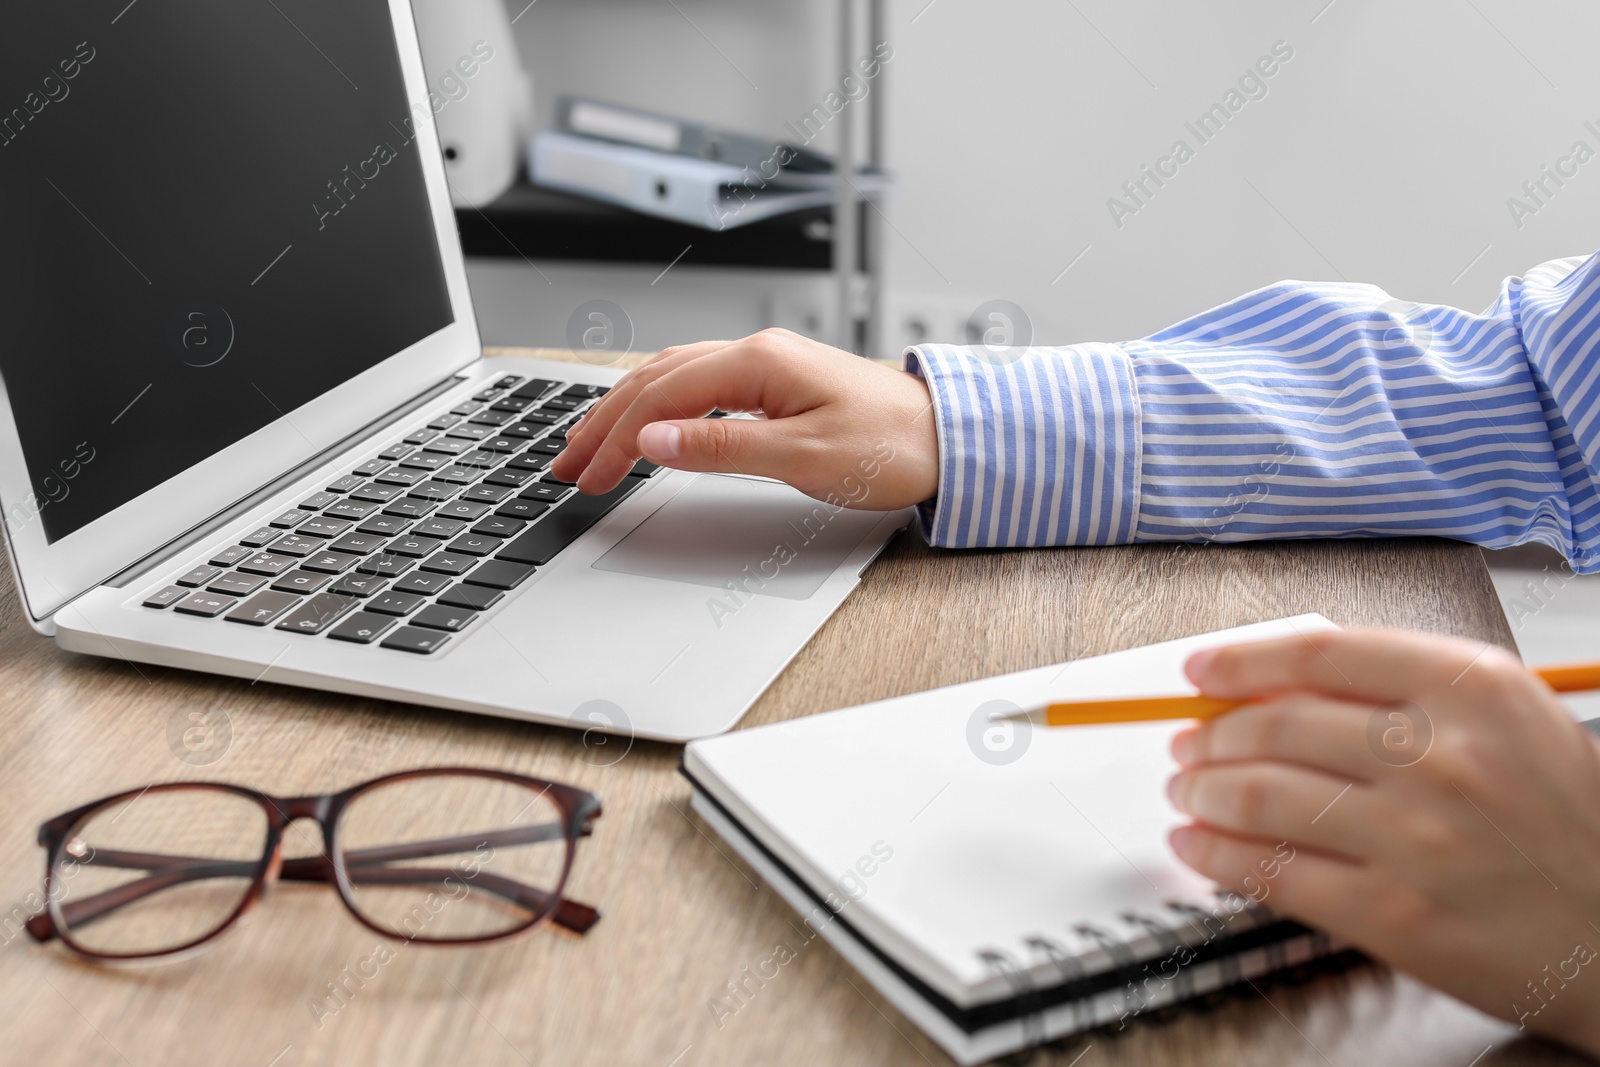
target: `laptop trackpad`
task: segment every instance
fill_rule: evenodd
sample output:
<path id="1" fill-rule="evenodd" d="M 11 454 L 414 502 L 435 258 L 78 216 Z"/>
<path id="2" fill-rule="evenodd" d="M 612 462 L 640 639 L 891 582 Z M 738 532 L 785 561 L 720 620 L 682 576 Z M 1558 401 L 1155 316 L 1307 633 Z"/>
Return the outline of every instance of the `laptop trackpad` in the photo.
<path id="1" fill-rule="evenodd" d="M 591 566 L 598 569 L 728 590 L 731 581 L 744 592 L 803 601 L 813 595 L 881 518 L 881 513 L 840 509 L 810 498 L 787 485 L 751 479 L 703 474 L 626 536 Z"/>

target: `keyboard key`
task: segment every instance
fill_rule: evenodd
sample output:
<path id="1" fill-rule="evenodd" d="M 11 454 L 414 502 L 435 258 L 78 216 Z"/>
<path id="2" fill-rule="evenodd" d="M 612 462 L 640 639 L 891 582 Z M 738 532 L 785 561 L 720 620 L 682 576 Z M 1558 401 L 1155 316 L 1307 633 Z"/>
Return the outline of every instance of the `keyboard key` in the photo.
<path id="1" fill-rule="evenodd" d="M 602 385 L 582 384 L 576 384 L 568 387 L 560 394 L 562 397 L 573 398 L 581 400 L 595 399 L 606 394 L 610 387 Z"/>
<path id="2" fill-rule="evenodd" d="M 305 519 L 311 516 L 313 512 L 296 508 L 285 512 L 271 520 L 270 525 L 280 529 L 292 529 Z"/>
<path id="3" fill-rule="evenodd" d="M 534 401 L 530 399 L 513 396 L 503 398 L 492 405 L 491 410 L 514 413 L 520 412 L 531 406 Z"/>
<path id="4" fill-rule="evenodd" d="M 525 441 L 538 436 L 546 428 L 541 425 L 525 423 L 521 423 L 505 428 L 502 432 L 503 437 L 513 439 Z"/>
<path id="5" fill-rule="evenodd" d="M 546 483 L 560 487 L 571 488 L 577 483 L 559 478 L 552 472 L 546 471 L 541 480 Z"/>
<path id="6" fill-rule="evenodd" d="M 336 537 L 348 530 L 353 524 L 351 520 L 324 516 L 304 522 L 296 532 L 300 534 L 324 538 Z"/>
<path id="7" fill-rule="evenodd" d="M 419 571 L 413 571 L 396 581 L 390 589 L 395 592 L 404 592 L 425 595 L 434 595 L 451 584 L 449 576 L 441 574 L 432 574 Z"/>
<path id="8" fill-rule="evenodd" d="M 281 535 L 278 530 L 270 526 L 264 526 L 240 538 L 239 544 L 251 548 L 259 548 L 277 539 Z"/>
<path id="9" fill-rule="evenodd" d="M 389 447 L 379 454 L 378 458 L 393 462 L 401 460 L 410 455 L 413 450 L 412 446 L 402 444 L 398 444 Z"/>
<path id="10" fill-rule="evenodd" d="M 466 534 L 453 541 L 446 547 L 445 552 L 480 557 L 491 555 L 504 544 L 504 540 L 497 537 L 474 534 Z"/>
<path id="11" fill-rule="evenodd" d="M 475 448 L 475 441 L 456 438 L 440 438 L 429 442 L 424 448 L 424 452 L 454 456 Z"/>
<path id="12" fill-rule="evenodd" d="M 410 592 L 398 592 L 392 589 L 375 597 L 365 605 L 364 610 L 385 615 L 402 616 L 410 613 L 426 603 L 425 596 Z"/>
<path id="13" fill-rule="evenodd" d="M 527 442 L 521 437 L 503 435 L 487 438 L 480 442 L 480 450 L 501 454 L 510 454 L 520 451 Z"/>
<path id="14" fill-rule="evenodd" d="M 315 512 L 321 510 L 338 499 L 337 495 L 326 491 L 320 491 L 300 502 L 298 506 L 301 509 Z"/>
<path id="15" fill-rule="evenodd" d="M 388 577 L 396 577 L 408 570 L 415 564 L 416 560 L 392 553 L 382 553 L 363 560 L 356 568 L 358 572 Z"/>
<path id="16" fill-rule="evenodd" d="M 554 503 L 563 499 L 573 491 L 570 487 L 546 481 L 531 485 L 522 490 L 518 495 L 518 500 L 524 500 Z"/>
<path id="17" fill-rule="evenodd" d="M 321 632 L 355 607 L 355 600 L 330 593 L 323 593 L 311 598 L 277 624 L 276 629 L 300 633 L 313 634 Z"/>
<path id="18" fill-rule="evenodd" d="M 321 551 L 304 560 L 301 565 L 304 569 L 329 574 L 341 574 L 359 561 L 360 557 L 346 553 L 330 551 Z"/>
<path id="19" fill-rule="evenodd" d="M 424 517 L 434 510 L 434 504 L 418 499 L 408 497 L 393 501 L 384 507 L 383 513 L 388 516 L 414 520 Z"/>
<path id="20" fill-rule="evenodd" d="M 273 582 L 271 588 L 276 591 L 298 593 L 313 593 L 319 590 L 330 581 L 330 576 L 297 568 L 282 575 Z"/>
<path id="21" fill-rule="evenodd" d="M 537 426 L 541 425 L 546 426 L 563 421 L 569 413 L 563 410 L 547 411 L 540 409 L 524 412 L 522 417 L 521 424 L 531 424 Z"/>
<path id="22" fill-rule="evenodd" d="M 459 491 L 459 487 L 445 482 L 434 480 L 430 480 L 411 487 L 406 495 L 411 498 L 437 503 L 447 500 L 455 496 Z"/>
<path id="23" fill-rule="evenodd" d="M 345 493 L 362 484 L 364 479 L 355 475 L 344 475 L 325 487 L 327 491 L 338 494 Z"/>
<path id="24" fill-rule="evenodd" d="M 375 640 L 395 624 L 395 619 L 364 611 L 359 611 L 341 623 L 329 633 L 329 638 L 364 644 L 368 644 Z"/>
<path id="25" fill-rule="evenodd" d="M 479 410 L 483 402 L 473 401 L 470 400 L 457 405 L 451 409 L 451 413 L 464 416 L 473 414 Z"/>
<path id="26" fill-rule="evenodd" d="M 254 592 L 267 582 L 267 577 L 234 571 L 219 577 L 207 585 L 208 591 L 238 597 L 246 596 Z"/>
<path id="27" fill-rule="evenodd" d="M 404 443 L 410 445 L 421 445 L 431 440 L 437 436 L 437 431 L 429 430 L 425 428 L 414 432 L 403 439 Z"/>
<path id="28" fill-rule="evenodd" d="M 517 375 L 505 375 L 498 379 L 492 384 L 491 388 L 501 391 L 512 388 L 523 380 L 521 376 Z"/>
<path id="29" fill-rule="evenodd" d="M 295 567 L 300 561 L 294 557 L 282 555 L 271 552 L 261 552 L 238 564 L 238 570 L 275 577 L 282 573 Z"/>
<path id="30" fill-rule="evenodd" d="M 207 565 L 201 565 L 175 580 L 177 585 L 190 587 L 204 587 L 223 572 L 219 568 Z"/>
<path id="31" fill-rule="evenodd" d="M 385 503 L 407 492 L 407 487 L 402 485 L 384 484 L 376 482 L 369 482 L 359 488 L 352 491 L 350 497 L 354 500 Z"/>
<path id="32" fill-rule="evenodd" d="M 481 517 L 490 510 L 491 504 L 482 502 L 462 499 L 458 499 L 442 506 L 438 510 L 437 515 L 445 517 L 470 521 L 474 521 Z"/>
<path id="33" fill-rule="evenodd" d="M 418 525 L 412 532 L 413 536 L 443 539 L 452 537 L 467 527 L 467 522 L 460 519 L 443 517 L 437 515 Z"/>
<path id="34" fill-rule="evenodd" d="M 422 570 L 455 576 L 463 575 L 479 561 L 471 555 L 444 550 L 431 556 L 419 564 Z"/>
<path id="35" fill-rule="evenodd" d="M 519 498 L 505 502 L 496 509 L 494 514 L 509 520 L 529 520 L 536 519 L 548 509 L 550 504 Z M 490 529 L 480 532 L 495 532 Z"/>
<path id="36" fill-rule="evenodd" d="M 353 469 L 351 473 L 359 476 L 370 477 L 384 470 L 388 465 L 387 461 L 380 458 L 374 458 Z"/>
<path id="37" fill-rule="evenodd" d="M 334 517 L 356 520 L 364 518 L 374 511 L 378 510 L 378 503 L 346 499 L 338 502 L 326 509 L 325 514 Z"/>
<path id="38" fill-rule="evenodd" d="M 541 410 L 550 411 L 574 411 L 586 402 L 581 399 L 564 395 L 549 399 L 542 405 Z"/>
<path id="39" fill-rule="evenodd" d="M 198 592 L 190 595 L 175 606 L 174 610 L 181 613 L 207 617 L 214 617 L 234 607 L 239 602 L 234 598 L 207 592 Z"/>
<path id="40" fill-rule="evenodd" d="M 483 480 L 486 485 L 502 486 L 520 488 L 535 478 L 537 472 L 520 469 L 502 469 L 492 473 Z"/>
<path id="41" fill-rule="evenodd" d="M 484 586 L 459 583 L 438 596 L 437 603 L 445 605 L 475 611 L 486 610 L 503 598 L 504 593 L 499 590 Z"/>
<path id="42" fill-rule="evenodd" d="M 505 469 L 516 470 L 539 471 L 548 467 L 551 457 L 542 453 L 527 452 L 516 456 L 506 462 Z"/>
<path id="43" fill-rule="evenodd" d="M 337 579 L 327 591 L 360 599 L 364 599 L 373 595 L 381 590 L 387 585 L 387 581 L 375 575 L 365 575 L 357 573 L 349 573 Z"/>
<path id="44" fill-rule="evenodd" d="M 425 536 L 414 536 L 395 539 L 388 547 L 388 552 L 398 556 L 407 557 L 417 559 L 425 557 L 438 550 L 442 543 L 442 539 Z"/>
<path id="45" fill-rule="evenodd" d="M 460 500 L 465 501 L 473 501 L 493 505 L 501 502 L 514 493 L 515 488 L 496 484 L 480 484 L 471 487 L 461 493 Z"/>
<path id="46" fill-rule="evenodd" d="M 552 456 L 560 454 L 566 447 L 566 440 L 547 438 L 535 442 L 529 446 L 529 452 Z"/>
<path id="47" fill-rule="evenodd" d="M 487 402 L 495 398 L 499 391 L 491 387 L 483 390 L 473 395 L 472 399 L 480 403 Z"/>
<path id="48" fill-rule="evenodd" d="M 526 522 L 514 517 L 502 517 L 497 513 L 478 522 L 472 529 L 474 533 L 503 538 L 511 537 L 520 532 L 526 526 Z"/>
<path id="49" fill-rule="evenodd" d="M 211 557 L 209 563 L 221 567 L 230 567 L 242 559 L 246 558 L 254 553 L 254 548 L 242 545 L 235 545 L 224 548 Z"/>
<path id="50" fill-rule="evenodd" d="M 661 469 L 659 465 L 646 460 L 641 459 L 635 463 L 634 467 L 627 473 L 629 477 L 648 478 Z"/>
<path id="51" fill-rule="evenodd" d="M 463 439 L 475 442 L 489 436 L 493 435 L 494 431 L 493 427 L 470 423 L 466 423 L 454 427 L 447 431 L 446 439 Z"/>
<path id="52" fill-rule="evenodd" d="M 488 427 L 495 429 L 518 419 L 520 413 L 513 411 L 507 411 L 490 409 L 476 414 L 469 420 L 470 424 Z"/>
<path id="53" fill-rule="evenodd" d="M 501 560 L 490 560 L 484 562 L 462 580 L 466 584 L 486 587 L 497 590 L 511 590 L 536 572 L 534 566 Z"/>
<path id="54" fill-rule="evenodd" d="M 451 413 L 437 418 L 431 421 L 428 425 L 429 429 L 444 430 L 454 426 L 461 421 L 463 415 Z"/>
<path id="55" fill-rule="evenodd" d="M 419 452 L 404 459 L 399 462 L 399 467 L 431 471 L 450 464 L 451 458 L 447 455 L 424 452 Z"/>
<path id="56" fill-rule="evenodd" d="M 267 548 L 270 552 L 299 557 L 308 555 L 320 549 L 320 538 L 314 538 L 291 534 L 282 537 Z"/>
<path id="57" fill-rule="evenodd" d="M 537 400 L 561 384 L 558 382 L 537 378 L 529 381 L 511 393 L 512 397 L 523 398 L 531 400 Z"/>
<path id="58" fill-rule="evenodd" d="M 182 599 L 189 594 L 188 590 L 182 587 L 174 585 L 169 585 L 158 591 L 149 595 L 143 602 L 143 606 L 162 609 Z"/>
<path id="59" fill-rule="evenodd" d="M 505 454 L 482 449 L 478 449 L 456 457 L 456 465 L 485 469 L 496 467 L 506 459 Z"/>
<path id="60" fill-rule="evenodd" d="M 429 472 L 423 470 L 411 469 L 397 466 L 389 468 L 376 476 L 374 480 L 379 483 L 388 485 L 409 487 L 429 478 Z"/>
<path id="61" fill-rule="evenodd" d="M 431 654 L 450 640 L 450 634 L 439 631 L 410 626 L 403 626 L 381 641 L 381 647 L 423 654 Z"/>
<path id="62" fill-rule="evenodd" d="M 362 555 L 377 551 L 382 548 L 387 539 L 370 533 L 352 532 L 327 545 L 328 550 Z"/>
<path id="63" fill-rule="evenodd" d="M 564 502 L 543 519 L 508 544 L 497 556 L 501 560 L 537 565 L 546 564 L 609 512 L 640 484 L 637 479 L 625 478 L 622 484 L 606 493 L 595 496 L 579 494 Z"/>
<path id="64" fill-rule="evenodd" d="M 421 610 L 409 621 L 414 625 L 455 633 L 464 630 L 477 616 L 472 611 L 441 604 L 433 604 Z"/>
<path id="65" fill-rule="evenodd" d="M 397 517 L 385 515 L 378 515 L 368 519 L 356 529 L 362 533 L 384 536 L 398 535 L 406 530 L 411 524 L 409 520 Z"/>
<path id="66" fill-rule="evenodd" d="M 258 594 L 228 613 L 226 620 L 257 626 L 264 626 L 299 602 L 300 598 L 293 594 L 269 590 Z"/>
<path id="67" fill-rule="evenodd" d="M 439 469 L 433 475 L 433 480 L 455 485 L 464 485 L 475 481 L 484 474 L 483 469 L 459 464 Z"/>

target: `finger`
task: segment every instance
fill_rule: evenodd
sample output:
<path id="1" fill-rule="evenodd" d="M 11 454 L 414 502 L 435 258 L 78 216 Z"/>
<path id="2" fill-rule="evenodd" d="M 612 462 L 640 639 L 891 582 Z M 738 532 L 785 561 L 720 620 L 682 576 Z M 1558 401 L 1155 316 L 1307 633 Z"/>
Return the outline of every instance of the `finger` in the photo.
<path id="1" fill-rule="evenodd" d="M 1330 930 L 1349 929 L 1365 898 L 1366 881 L 1364 868 L 1338 857 L 1326 856 L 1289 841 L 1270 842 L 1234 835 L 1202 825 L 1176 827 L 1169 835 L 1169 843 L 1181 861 L 1199 873 L 1260 903 L 1269 903 L 1278 912 Z"/>
<path id="2" fill-rule="evenodd" d="M 1367 858 L 1372 798 L 1368 787 L 1316 771 L 1280 763 L 1260 762 L 1210 765 L 1178 773 L 1168 782 L 1168 796 L 1176 809 L 1205 825 L 1240 835 L 1276 841 L 1286 840 L 1352 859 Z"/>
<path id="3" fill-rule="evenodd" d="M 806 419 L 804 415 L 782 420 L 728 419 L 706 419 L 654 422 L 643 427 L 638 434 L 638 442 L 642 455 L 653 462 L 685 471 L 750 474 L 790 481 L 795 477 L 794 468 L 803 465 L 805 450 L 800 440 L 805 433 L 795 424 Z"/>
<path id="4" fill-rule="evenodd" d="M 665 349 L 642 366 L 629 372 L 590 408 L 568 432 L 569 450 L 562 454 L 574 456 L 568 463 L 576 474 L 584 468 L 577 461 L 579 457 L 585 465 L 596 446 L 621 412 L 633 401 L 642 385 L 677 366 L 729 346 L 732 342 L 708 341 Z"/>
<path id="5" fill-rule="evenodd" d="M 598 424 L 593 431 L 597 440 L 604 430 L 604 440 L 598 442 L 577 483 L 587 493 L 603 492 L 617 484 L 642 454 L 637 437 L 646 424 L 663 421 L 684 422 L 696 420 L 723 404 L 738 407 L 761 407 L 767 378 L 760 363 L 746 358 L 748 351 L 736 345 L 679 364 L 653 380 L 643 381 L 626 409 L 618 413 L 608 428 Z M 745 437 L 732 433 L 725 435 L 731 447 Z M 733 468 L 740 473 L 758 473 L 753 470 Z M 729 459 L 736 464 L 739 458 L 730 452 Z"/>
<path id="6" fill-rule="evenodd" d="M 1372 751 L 1368 741 L 1368 723 L 1382 708 L 1309 696 L 1289 696 L 1251 704 L 1205 722 L 1175 736 L 1172 748 L 1174 758 L 1185 767 L 1213 763 L 1268 760 L 1314 768 L 1337 776 L 1369 781 L 1387 765 Z"/>
<path id="7" fill-rule="evenodd" d="M 1189 678 L 1209 696 L 1243 699 L 1294 691 L 1316 692 L 1343 700 L 1379 704 L 1406 701 L 1431 690 L 1448 687 L 1476 664 L 1497 665 L 1514 657 L 1500 649 L 1477 642 L 1397 631 L 1331 631 L 1314 632 L 1268 641 L 1203 650 L 1191 657 L 1185 666 Z"/>

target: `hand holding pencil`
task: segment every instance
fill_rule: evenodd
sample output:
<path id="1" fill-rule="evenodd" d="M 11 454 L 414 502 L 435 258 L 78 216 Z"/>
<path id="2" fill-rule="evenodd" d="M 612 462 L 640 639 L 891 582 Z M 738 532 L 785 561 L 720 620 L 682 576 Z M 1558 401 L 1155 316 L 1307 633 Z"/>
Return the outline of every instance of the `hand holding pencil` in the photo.
<path id="1" fill-rule="evenodd" d="M 1232 889 L 1266 886 L 1270 908 L 1323 929 L 1491 1014 L 1600 1055 L 1600 742 L 1572 719 L 1550 690 L 1593 687 L 1593 676 L 1583 669 L 1537 678 L 1508 652 L 1454 639 L 1396 632 L 1331 631 L 1196 653 L 1185 669 L 1208 703 L 1180 709 L 1203 721 L 1175 735 L 1172 752 L 1180 767 L 1167 790 L 1174 806 L 1192 821 L 1171 833 L 1173 851 L 1190 867 Z M 1391 732 L 1404 728 L 1411 743 L 1397 751 L 1387 744 Z"/>

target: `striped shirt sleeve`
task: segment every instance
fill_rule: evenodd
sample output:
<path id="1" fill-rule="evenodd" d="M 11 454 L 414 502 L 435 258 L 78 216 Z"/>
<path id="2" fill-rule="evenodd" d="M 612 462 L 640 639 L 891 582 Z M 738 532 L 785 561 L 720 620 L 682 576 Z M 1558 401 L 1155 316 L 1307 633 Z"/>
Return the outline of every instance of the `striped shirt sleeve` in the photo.
<path id="1" fill-rule="evenodd" d="M 1581 573 L 1600 569 L 1600 258 L 1550 262 L 1503 283 L 1496 302 L 1482 314 L 1395 300 L 1375 286 L 1286 282 L 1251 293 L 1137 342 L 1017 349 L 922 344 L 906 352 L 907 369 L 925 378 L 933 398 L 941 458 L 939 493 L 922 507 L 923 532 L 935 546 L 963 547 L 1217 541 L 1326 536 L 1442 535 L 1496 548 L 1537 541 L 1561 550 Z"/>

